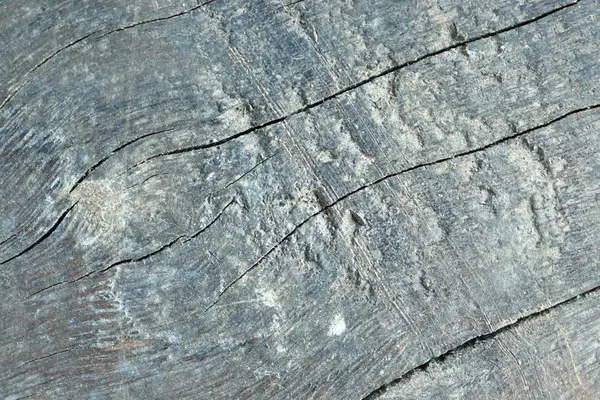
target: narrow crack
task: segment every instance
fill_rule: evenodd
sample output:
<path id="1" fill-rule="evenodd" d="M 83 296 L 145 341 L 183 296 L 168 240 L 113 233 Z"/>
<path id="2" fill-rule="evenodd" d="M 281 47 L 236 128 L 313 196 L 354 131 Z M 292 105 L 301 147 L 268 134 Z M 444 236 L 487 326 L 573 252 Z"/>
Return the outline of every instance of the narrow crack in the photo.
<path id="1" fill-rule="evenodd" d="M 55 356 L 60 354 L 69 352 L 78 348 L 79 347 L 71 347 L 73 348 L 69 348 L 49 354 L 32 359 L 25 362 L 21 364 L 18 368 L 21 368 L 26 365 L 32 363 L 45 359 Z"/>
<path id="2" fill-rule="evenodd" d="M 34 297 L 39 294 L 51 289 L 55 287 L 77 282 L 89 277 L 95 274 L 97 275 L 102 274 L 115 267 L 123 264 L 137 262 L 142 261 L 151 257 L 174 245 L 178 241 L 186 235 L 182 235 L 177 237 L 171 241 L 163 245 L 156 250 L 137 258 L 132 258 L 121 260 L 111 264 L 105 268 L 97 270 L 93 270 L 74 279 L 70 280 L 56 282 L 33 293 L 25 297 L 22 301 L 26 301 Z"/>
<path id="3" fill-rule="evenodd" d="M 78 202 L 76 202 L 60 215 L 60 216 L 50 228 L 49 230 L 48 230 L 33 243 L 29 246 L 15 255 L 1 262 L 0 261 L 0 265 L 3 265 L 17 258 L 26 253 L 41 243 L 51 235 L 58 227 L 72 210 L 76 206 Z"/>
<path id="4" fill-rule="evenodd" d="M 77 181 L 69 191 L 71 193 L 87 178 L 90 173 L 100 166 L 116 153 L 128 146 L 129 146 L 138 141 L 145 138 L 162 133 L 174 130 L 174 128 L 170 128 L 146 134 L 129 141 L 111 151 L 111 152 L 88 169 Z M 77 201 L 63 213 L 50 229 L 31 245 L 19 253 L 0 263 L 2 265 L 7 263 L 27 252 L 47 238 L 58 226 L 67 215 L 75 206 L 79 202 Z M 17 235 L 14 234 L 0 244 L 1 245 Z"/>
<path id="5" fill-rule="evenodd" d="M 145 134 L 129 141 L 112 150 L 108 154 L 86 170 L 84 174 L 80 177 L 69 191 L 71 194 L 88 176 L 92 172 L 103 164 L 111 157 L 118 152 L 142 139 L 146 138 L 163 133 L 173 131 L 175 128 L 169 128 Z"/>
<path id="6" fill-rule="evenodd" d="M 142 186 L 148 181 L 159 176 L 164 176 L 169 174 L 167 173 L 155 173 L 157 174 L 153 174 L 144 179 L 142 182 L 136 183 L 126 188 L 126 190 L 132 189 L 133 188 L 137 186 Z"/>
<path id="7" fill-rule="evenodd" d="M 169 20 L 183 16 L 188 14 L 199 9 L 208 5 L 216 1 L 217 0 L 208 0 L 208 1 L 193 7 L 171 15 L 164 17 L 160 17 L 152 19 L 141 21 L 128 25 L 114 29 L 101 35 L 98 39 L 100 39 L 111 34 L 122 31 L 134 28 L 138 26 L 147 24 Z"/>
<path id="8" fill-rule="evenodd" d="M 203 315 L 210 311 L 232 287 L 242 279 L 249 273 L 261 264 L 263 260 L 267 258 L 271 254 L 286 241 L 292 236 L 304 225 L 310 220 L 323 212 L 327 209 L 334 205 L 334 202 L 309 216 L 297 225 L 265 253 L 258 258 L 251 266 L 246 269 L 223 289 L 219 293 L 216 298 L 200 315 Z"/>
<path id="9" fill-rule="evenodd" d="M 45 392 L 35 392 L 35 393 L 21 397 L 20 397 L 15 400 L 23 400 L 34 397 L 35 396 L 41 395 L 43 393 L 47 393 Z"/>
<path id="10" fill-rule="evenodd" d="M 456 48 L 528 25 L 558 12 L 564 9 L 578 4 L 580 0 L 575 1 L 544 13 L 538 16 L 498 30 L 479 35 L 429 53 L 414 59 L 392 67 L 372 76 L 364 79 L 319 100 L 309 104 L 291 113 L 245 130 L 220 140 L 199 145 L 191 146 L 180 149 L 162 153 L 152 156 L 136 164 L 132 168 L 151 160 L 160 157 L 184 153 L 197 150 L 205 149 L 221 145 L 238 138 L 275 124 L 282 122 L 296 115 L 307 111 L 384 76 L 398 71 L 407 67 Z M 140 25 L 173 19 L 190 13 L 212 3 L 217 0 L 210 0 L 199 5 L 169 16 L 142 21 L 115 29 L 103 34 L 99 38 L 106 36 L 113 33 L 133 28 Z M 45 64 L 52 58 L 63 51 L 92 36 L 101 31 L 95 31 L 72 42 L 56 51 L 25 74 L 26 77 Z M 26 81 L 8 96 L 0 106 L 0 110 L 20 90 L 30 81 Z M 71 190 L 71 193 L 75 188 L 85 177 L 82 177 Z M 101 159 L 100 164 L 107 160 Z"/>
<path id="11" fill-rule="evenodd" d="M 251 173 L 260 166 L 271 159 L 277 155 L 281 153 L 281 151 L 276 151 L 276 152 L 268 156 L 260 161 L 251 168 L 232 181 L 228 183 L 223 187 L 214 192 L 210 194 L 213 195 L 221 192 L 225 190 L 241 180 L 245 177 Z"/>
<path id="12" fill-rule="evenodd" d="M 453 155 L 428 162 L 412 166 L 391 174 L 386 175 L 351 191 L 331 202 L 306 218 L 298 224 L 254 263 L 224 288 L 217 296 L 214 302 L 209 305 L 201 314 L 204 314 L 211 310 L 220 300 L 224 294 L 228 291 L 245 276 L 257 267 L 264 260 L 308 222 L 344 200 L 356 194 L 390 179 L 406 173 L 427 167 L 444 163 L 456 159 L 474 154 L 480 153 L 488 149 L 516 139 L 535 131 L 542 129 L 560 121 L 572 115 L 595 109 L 600 108 L 600 103 L 597 104 L 573 110 L 564 114 L 545 123 L 497 140 L 475 149 L 457 153 Z"/>
<path id="13" fill-rule="evenodd" d="M 128 169 L 133 169 L 145 163 L 157 158 L 200 150 L 216 147 L 227 143 L 240 137 L 245 136 L 269 126 L 277 124 L 298 113 L 303 111 L 297 111 L 292 114 L 272 120 L 262 124 L 254 126 L 230 136 L 216 141 L 212 141 L 208 143 L 196 145 L 161 153 L 153 155 L 135 164 Z"/>
<path id="14" fill-rule="evenodd" d="M 264 128 L 280 123 L 294 116 L 308 111 L 340 96 L 385 76 L 396 72 L 410 66 L 454 49 L 513 30 L 523 27 L 550 16 L 572 6 L 578 4 L 580 0 L 576 0 L 571 3 L 564 5 L 535 17 L 504 28 L 479 35 L 453 44 L 389 68 L 346 87 L 328 96 L 309 104 L 286 115 L 252 127 L 222 139 L 203 144 L 190 146 L 157 154 L 151 156 L 136 164 L 130 168 L 134 168 L 139 165 L 157 158 L 211 148 L 222 145 L 230 141 L 253 133 Z"/>
<path id="15" fill-rule="evenodd" d="M 423 363 L 413 368 L 405 373 L 400 377 L 379 387 L 363 397 L 363 400 L 372 400 L 378 398 L 392 388 L 411 378 L 417 371 L 427 371 L 427 369 L 432 362 L 443 362 L 450 356 L 464 349 L 472 347 L 479 342 L 490 340 L 495 338 L 499 334 L 512 329 L 523 323 L 547 314 L 555 310 L 579 300 L 600 291 L 600 285 L 599 285 L 568 298 L 543 309 L 523 316 L 491 332 L 474 337 L 443 353 L 429 359 Z"/>
<path id="16" fill-rule="evenodd" d="M 181 239 L 185 237 L 185 235 L 180 235 L 171 241 L 163 245 L 154 251 L 147 254 L 143 256 L 136 258 L 125 259 L 114 263 L 104 268 L 99 270 L 93 271 L 83 276 L 82 278 L 94 274 L 94 273 L 99 274 L 103 274 L 115 267 L 124 264 L 131 263 L 135 263 L 143 261 L 171 247 Z"/>
<path id="17" fill-rule="evenodd" d="M 280 10 L 281 9 L 290 7 L 303 2 L 307 0 L 297 0 L 290 2 L 291 3 L 284 4 L 278 7 L 276 10 Z"/>
<path id="18" fill-rule="evenodd" d="M 214 219 L 201 229 L 190 236 L 186 235 L 181 235 L 151 252 L 139 257 L 126 259 L 115 262 L 104 268 L 91 271 L 74 279 L 70 280 L 56 282 L 33 293 L 25 297 L 22 301 L 26 301 L 33 297 L 54 287 L 77 282 L 93 275 L 98 275 L 103 274 L 115 267 L 123 264 L 139 262 L 143 261 L 171 247 L 181 240 L 185 243 L 197 237 L 211 227 L 235 201 L 235 198 L 232 198 L 215 217 Z"/>
<path id="19" fill-rule="evenodd" d="M 232 198 L 226 205 L 216 216 L 211 222 L 201 229 L 189 237 L 184 239 L 184 243 L 186 243 L 194 239 L 211 227 L 217 220 L 221 218 L 222 214 L 234 203 L 236 202 L 235 198 Z"/>
<path id="20" fill-rule="evenodd" d="M 1 241 L 0 242 L 0 246 L 4 245 L 6 243 L 12 239 L 17 236 L 18 233 L 15 233 L 11 235 L 7 238 Z"/>
<path id="21" fill-rule="evenodd" d="M 79 280 L 83 277 L 81 277 L 71 281 L 62 281 L 56 282 L 48 286 L 38 290 L 24 298 L 23 301 L 25 301 L 37 295 L 54 287 L 62 285 L 67 283 L 71 283 Z M 87 276 L 86 274 L 84 277 Z"/>
<path id="22" fill-rule="evenodd" d="M 62 52 L 79 43 L 94 35 L 99 32 L 98 30 L 91 33 L 73 41 L 66 45 L 60 48 L 45 58 L 40 62 L 24 74 L 23 78 L 25 81 L 9 94 L 3 101 L 0 105 L 0 110 L 24 87 L 31 81 L 26 79 L 26 78 L 53 58 Z"/>
<path id="23" fill-rule="evenodd" d="M 116 32 L 127 30 L 141 25 L 168 20 L 173 19 L 188 14 L 216 1 L 217 0 L 210 0 L 189 9 L 184 10 L 175 14 L 164 17 L 160 17 L 148 20 L 140 21 L 129 25 L 116 28 L 98 36 L 99 39 Z M 23 78 L 25 79 L 57 55 L 75 45 L 101 32 L 101 30 L 95 30 L 95 31 L 77 39 L 62 47 L 47 56 L 40 62 L 24 74 Z M 26 80 L 9 94 L 7 96 L 0 105 L 0 110 L 24 87 L 30 82 L 30 80 Z"/>

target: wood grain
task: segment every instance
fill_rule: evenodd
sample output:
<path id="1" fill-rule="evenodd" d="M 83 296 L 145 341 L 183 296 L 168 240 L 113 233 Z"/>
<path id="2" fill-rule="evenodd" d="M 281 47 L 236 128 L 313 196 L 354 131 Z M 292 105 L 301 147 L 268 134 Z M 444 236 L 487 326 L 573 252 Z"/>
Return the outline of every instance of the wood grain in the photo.
<path id="1" fill-rule="evenodd" d="M 600 30 L 599 1 L 345 1 L 210 1 L 206 3 L 154 2 L 40 2 L 0 0 L 0 213 L 0 398 L 207 398 L 593 398 L 598 396 L 596 316 L 600 253 Z"/>

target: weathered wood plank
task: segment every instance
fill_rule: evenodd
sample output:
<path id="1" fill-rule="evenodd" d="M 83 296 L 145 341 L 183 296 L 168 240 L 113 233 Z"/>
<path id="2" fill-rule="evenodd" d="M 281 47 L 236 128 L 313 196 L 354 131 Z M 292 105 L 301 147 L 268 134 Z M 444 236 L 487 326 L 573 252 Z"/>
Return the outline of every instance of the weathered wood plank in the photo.
<path id="1" fill-rule="evenodd" d="M 419 2 L 417 17 L 405 12 L 412 2 L 334 4 L 309 0 L 281 9 L 272 4 L 211 3 L 197 12 L 88 38 L 51 59 L 0 109 L 0 159 L 1 205 L 0 240 L 0 395 L 5 397 L 180 398 L 359 398 L 469 340 L 501 329 L 519 319 L 599 286 L 600 211 L 596 206 L 600 189 L 600 134 L 597 2 L 586 1 L 561 9 L 562 3 L 542 2 L 515 8 L 502 1 L 494 11 L 485 1 L 465 5 Z M 407 24 L 406 32 L 396 27 L 395 17 Z M 116 18 L 101 28 L 114 31 Z M 392 61 L 378 43 L 396 55 Z M 306 81 L 315 84 L 299 94 Z"/>

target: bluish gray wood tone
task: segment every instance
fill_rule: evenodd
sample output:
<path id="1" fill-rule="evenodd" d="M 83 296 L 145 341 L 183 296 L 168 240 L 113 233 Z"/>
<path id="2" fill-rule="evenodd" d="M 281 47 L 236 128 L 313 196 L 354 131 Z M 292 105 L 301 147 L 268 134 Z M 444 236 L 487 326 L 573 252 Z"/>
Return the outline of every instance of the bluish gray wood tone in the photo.
<path id="1" fill-rule="evenodd" d="M 540 399 L 595 399 L 599 397 L 600 373 L 598 366 L 598 339 L 600 335 L 600 298 L 597 292 L 565 304 L 558 309 L 543 313 L 497 334 L 472 343 L 450 354 L 441 362 L 436 360 L 400 379 L 382 390 L 381 399 L 454 399 L 458 398 L 509 399 L 519 398 Z"/>
<path id="2" fill-rule="evenodd" d="M 445 395 L 517 399 L 599 396 L 596 334 L 578 334 L 582 325 L 595 332 L 597 288 L 600 283 L 600 5 L 598 1 L 335 1 L 305 0 L 287 5 L 277 1 L 210 1 L 205 4 L 165 1 L 43 2 L 0 0 L 0 229 L 0 398 L 127 398 L 154 399 L 415 397 Z M 496 339 L 520 358 L 532 341 L 542 357 L 566 339 L 545 333 L 547 315 L 559 320 L 574 353 L 570 358 L 532 359 L 518 370 L 498 354 Z M 559 385 L 536 367 L 577 374 L 567 382 L 587 382 L 581 390 Z M 485 367 L 496 384 L 491 390 L 472 374 Z M 476 358 L 480 348 L 499 359 Z M 436 375 L 422 377 L 432 364 Z"/>

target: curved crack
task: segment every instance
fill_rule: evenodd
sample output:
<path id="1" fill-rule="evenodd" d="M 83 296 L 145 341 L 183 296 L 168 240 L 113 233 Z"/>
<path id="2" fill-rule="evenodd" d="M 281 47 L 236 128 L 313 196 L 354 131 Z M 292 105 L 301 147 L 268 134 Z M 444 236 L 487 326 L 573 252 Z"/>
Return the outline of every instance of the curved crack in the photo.
<path id="1" fill-rule="evenodd" d="M 113 29 L 99 36 L 98 35 L 98 40 L 113 33 L 130 29 L 141 25 L 168 20 L 173 19 L 188 14 L 201 8 L 217 0 L 209 0 L 207 2 L 171 15 L 164 17 L 160 17 L 148 20 L 141 21 L 128 25 Z M 26 78 L 53 58 L 62 52 L 79 43 L 102 31 L 100 30 L 95 30 L 95 31 L 77 39 L 62 47 L 47 56 L 40 62 L 24 74 L 23 78 Z M 0 110 L 24 87 L 32 80 L 26 80 L 21 84 L 6 97 L 0 105 Z"/>
<path id="2" fill-rule="evenodd" d="M 151 160 L 160 157 L 188 152 L 217 146 L 275 124 L 282 122 L 291 117 L 309 110 L 384 76 L 398 71 L 407 67 L 456 48 L 528 25 L 558 12 L 564 9 L 578 4 L 580 0 L 575 1 L 552 10 L 535 17 L 507 27 L 470 38 L 432 52 L 389 68 L 346 87 L 332 94 L 305 106 L 284 116 L 271 120 L 259 125 L 252 127 L 220 140 L 200 145 L 191 146 L 180 149 L 154 155 L 136 164 L 132 168 Z M 172 15 L 143 21 L 111 30 L 98 38 L 101 38 L 113 33 L 133 28 L 140 25 L 173 19 L 191 13 L 217 0 L 210 0 L 196 6 Z M 52 57 L 101 31 L 95 31 L 74 41 L 51 54 L 24 75 L 27 76 L 48 62 Z M 30 81 L 26 81 L 8 96 L 0 106 L 0 110 L 20 90 Z M 107 161 L 103 159 L 99 163 Z M 80 183 L 84 176 L 76 184 Z"/>
<path id="3" fill-rule="evenodd" d="M 237 138 L 251 134 L 262 129 L 282 122 L 294 116 L 310 110 L 336 98 L 344 94 L 367 84 L 387 75 L 394 73 L 405 68 L 441 54 L 466 45 L 523 27 L 538 21 L 579 3 L 580 0 L 576 0 L 571 3 L 564 5 L 532 18 L 504 28 L 479 35 L 453 44 L 389 68 L 346 87 L 328 96 L 309 104 L 286 115 L 252 127 L 222 139 L 203 144 L 190 146 L 157 154 L 149 157 L 131 167 L 134 168 L 144 163 L 160 157 L 180 154 L 215 147 L 226 143 Z"/>
<path id="4" fill-rule="evenodd" d="M 188 238 L 184 239 L 184 243 L 196 238 L 197 237 L 211 227 L 222 215 L 232 204 L 236 202 L 236 198 L 232 198 L 227 204 L 216 216 L 211 222 Z"/>
<path id="5" fill-rule="evenodd" d="M 185 243 L 197 237 L 208 229 L 219 220 L 223 213 L 235 202 L 235 198 L 232 198 L 207 225 L 202 228 L 190 236 L 186 235 L 181 235 L 151 252 L 139 257 L 126 259 L 115 262 L 104 268 L 93 270 L 72 280 L 62 281 L 54 283 L 35 292 L 25 297 L 22 301 L 25 301 L 33 297 L 54 287 L 66 284 L 77 282 L 93 275 L 100 275 L 115 267 L 123 264 L 139 262 L 147 259 L 171 247 L 181 240 Z"/>
<path id="6" fill-rule="evenodd" d="M 142 139 L 159 134 L 172 131 L 174 130 L 174 128 L 170 128 L 148 133 L 136 138 L 129 141 L 125 143 L 114 149 L 104 157 L 97 162 L 86 170 L 84 174 L 80 177 L 69 191 L 71 193 L 86 179 L 89 174 L 99 167 L 104 163 L 111 157 L 116 153 Z"/>
<path id="7" fill-rule="evenodd" d="M 153 155 L 135 164 L 127 170 L 129 170 L 138 167 L 138 166 L 154 159 L 166 156 L 173 155 L 220 146 L 240 137 L 245 136 L 259 130 L 278 123 L 282 122 L 293 115 L 294 115 L 302 111 L 297 111 L 292 114 L 272 120 L 262 124 L 254 126 L 230 136 L 216 141 L 212 141 L 208 143 L 197 145 L 187 147 L 166 152 Z"/>
<path id="8" fill-rule="evenodd" d="M 429 366 L 432 362 L 442 362 L 450 356 L 466 348 L 473 347 L 477 342 L 486 341 L 494 338 L 499 334 L 514 328 L 525 322 L 547 314 L 554 310 L 575 302 L 596 292 L 600 292 L 600 286 L 596 286 L 574 296 L 567 298 L 541 310 L 530 313 L 515 320 L 493 331 L 472 338 L 450 349 L 443 353 L 429 359 L 423 363 L 411 369 L 398 378 L 379 387 L 363 397 L 363 400 L 372 400 L 377 398 L 384 394 L 391 388 L 398 385 L 407 380 L 418 371 L 426 371 Z"/>
<path id="9" fill-rule="evenodd" d="M 428 162 L 412 166 L 391 174 L 386 175 L 351 191 L 334 200 L 306 218 L 298 224 L 255 262 L 224 288 L 217 296 L 214 302 L 209 305 L 201 314 L 204 314 L 214 307 L 220 300 L 223 295 L 245 276 L 261 264 L 260 263 L 297 232 L 303 226 L 308 222 L 344 200 L 356 194 L 390 179 L 412 171 L 435 165 L 441 164 L 449 161 L 481 152 L 509 141 L 514 140 L 530 133 L 544 128 L 575 114 L 595 109 L 600 108 L 600 103 L 597 104 L 573 110 L 564 114 L 545 123 L 497 140 L 480 147 Z"/>
<path id="10" fill-rule="evenodd" d="M 76 280 L 84 278 L 93 274 L 102 274 L 117 266 L 124 264 L 140 262 L 149 258 L 171 247 L 181 239 L 185 237 L 185 235 L 180 235 L 171 241 L 163 245 L 154 251 L 137 258 L 131 258 L 122 260 L 114 263 L 104 268 L 99 270 L 95 270 L 86 274 Z"/>
<path id="11" fill-rule="evenodd" d="M 26 253 L 41 243 L 51 235 L 58 227 L 72 210 L 76 206 L 78 202 L 76 202 L 60 215 L 60 216 L 50 228 L 50 229 L 41 236 L 33 243 L 15 255 L 1 262 L 0 261 L 0 265 L 5 264 L 17 258 Z"/>
<path id="12" fill-rule="evenodd" d="M 23 78 L 25 79 L 34 72 L 48 62 L 53 58 L 62 52 L 77 44 L 94 35 L 100 31 L 97 30 L 76 40 L 60 48 L 45 58 L 31 69 L 24 74 Z M 0 105 L 0 109 L 2 109 L 20 90 L 28 84 L 32 80 L 26 80 L 9 94 Z"/>
<path id="13" fill-rule="evenodd" d="M 208 1 L 193 7 L 171 15 L 164 17 L 160 17 L 152 19 L 141 21 L 128 25 L 114 29 L 101 35 L 98 39 L 100 39 L 111 34 L 122 31 L 137 27 L 138 26 L 158 22 L 164 21 L 180 17 L 190 13 L 199 9 L 216 1 L 217 0 L 208 0 Z"/>
<path id="14" fill-rule="evenodd" d="M 159 176 L 164 176 L 169 174 L 167 173 L 156 173 L 158 174 L 153 174 L 144 179 L 142 182 L 136 183 L 126 188 L 126 190 L 132 189 L 133 188 L 137 186 L 142 186 L 147 182 L 150 180 Z"/>
<path id="15" fill-rule="evenodd" d="M 0 242 L 0 246 L 4 245 L 6 243 L 12 239 L 17 236 L 18 233 L 15 233 L 11 235 L 7 238 L 1 241 Z"/>

